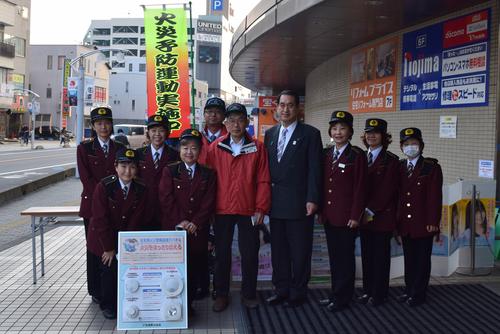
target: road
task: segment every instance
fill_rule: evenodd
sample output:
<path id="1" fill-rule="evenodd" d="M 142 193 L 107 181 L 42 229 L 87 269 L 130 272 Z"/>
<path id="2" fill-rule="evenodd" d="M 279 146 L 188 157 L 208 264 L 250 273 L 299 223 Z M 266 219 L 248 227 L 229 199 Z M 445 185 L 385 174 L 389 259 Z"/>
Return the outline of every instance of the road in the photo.
<path id="1" fill-rule="evenodd" d="M 4 151 L 0 152 L 0 192 L 26 183 L 38 178 L 76 166 L 76 148 L 49 148 L 51 149 L 37 150 L 9 151 Z"/>

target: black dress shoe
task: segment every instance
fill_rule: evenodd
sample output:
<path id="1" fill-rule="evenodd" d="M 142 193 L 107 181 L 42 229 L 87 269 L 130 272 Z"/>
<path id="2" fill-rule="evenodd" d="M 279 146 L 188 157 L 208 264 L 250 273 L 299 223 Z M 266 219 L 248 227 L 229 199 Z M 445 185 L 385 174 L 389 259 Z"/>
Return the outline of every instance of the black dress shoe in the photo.
<path id="1" fill-rule="evenodd" d="M 385 303 L 386 301 L 386 299 L 385 298 L 379 299 L 375 299 L 377 298 L 370 297 L 368 300 L 367 304 L 371 306 L 376 307 Z"/>
<path id="2" fill-rule="evenodd" d="M 319 305 L 322 306 L 326 306 L 330 304 L 333 300 L 330 298 L 324 298 L 326 299 L 322 299 L 318 300 Z"/>
<path id="3" fill-rule="evenodd" d="M 348 304 L 338 304 L 337 302 L 333 301 L 331 303 L 326 306 L 327 310 L 331 312 L 337 312 L 342 310 L 348 307 Z"/>
<path id="4" fill-rule="evenodd" d="M 365 294 L 361 295 L 363 296 L 357 297 L 357 302 L 361 304 L 365 304 L 369 301 L 370 297 L 369 295 Z"/>
<path id="5" fill-rule="evenodd" d="M 282 303 L 287 299 L 286 297 L 276 294 L 273 295 L 269 297 L 265 300 L 267 304 L 272 306 L 281 304 Z"/>
<path id="6" fill-rule="evenodd" d="M 298 307 L 302 305 L 306 302 L 306 299 L 289 299 L 283 302 L 283 306 L 286 308 L 293 308 Z"/>
<path id="7" fill-rule="evenodd" d="M 422 299 L 418 299 L 411 297 L 407 299 L 406 302 L 410 307 L 414 307 L 420 305 L 424 303 L 424 300 Z"/>
<path id="8" fill-rule="evenodd" d="M 403 294 L 398 296 L 397 295 L 396 300 L 399 302 L 405 302 L 410 298 L 407 294 Z"/>
<path id="9" fill-rule="evenodd" d="M 116 319 L 116 312 L 112 310 L 108 309 L 104 309 L 102 312 L 103 316 L 107 319 Z"/>

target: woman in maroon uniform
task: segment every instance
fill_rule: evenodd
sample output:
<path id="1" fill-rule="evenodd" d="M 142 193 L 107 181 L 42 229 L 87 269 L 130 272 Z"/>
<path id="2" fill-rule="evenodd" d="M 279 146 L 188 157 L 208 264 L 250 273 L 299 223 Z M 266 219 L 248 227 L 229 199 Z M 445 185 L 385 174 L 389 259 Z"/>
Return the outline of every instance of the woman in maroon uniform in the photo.
<path id="1" fill-rule="evenodd" d="M 400 140 L 401 148 L 407 159 L 401 160 L 400 173 L 400 192 L 398 210 L 398 232 L 403 244 L 405 275 L 405 293 L 397 298 L 401 302 L 405 302 L 411 306 L 416 306 L 425 302 L 431 269 L 431 256 L 434 235 L 439 235 L 439 226 L 441 218 L 443 177 L 441 168 L 436 159 L 426 158 L 422 156 L 424 145 L 421 131 L 417 128 L 406 128 L 400 131 Z"/>
<path id="2" fill-rule="evenodd" d="M 180 135 L 180 157 L 182 161 L 171 164 L 164 169 L 159 187 L 160 210 L 162 217 L 162 226 L 164 230 L 185 229 L 188 234 L 188 297 L 189 313 L 193 314 L 192 304 L 197 287 L 196 282 L 207 263 L 208 251 L 207 245 L 208 241 L 209 221 L 214 214 L 216 193 L 216 176 L 213 170 L 201 164 L 197 163 L 202 143 L 201 135 L 199 131 L 192 129 L 187 129 Z"/>
<path id="3" fill-rule="evenodd" d="M 399 165 L 399 158 L 387 150 L 388 146 L 391 142 L 391 135 L 387 133 L 387 121 L 376 118 L 368 118 L 365 124 L 365 131 L 361 138 L 367 149 L 368 170 L 366 208 L 363 223 L 360 228 L 363 278 L 363 295 L 357 299 L 361 303 L 376 306 L 385 302 L 388 295 L 391 256 L 390 254 L 391 246 L 390 242 L 396 227 L 396 216 L 398 196 Z"/>
<path id="4" fill-rule="evenodd" d="M 83 188 L 81 199 L 79 216 L 84 219 L 85 235 L 87 240 L 89 222 L 92 215 L 92 200 L 95 187 L 102 179 L 110 175 L 116 174 L 114 165 L 116 151 L 126 148 L 121 144 L 113 141 L 110 137 L 113 131 L 112 112 L 110 108 L 102 107 L 91 110 L 92 139 L 82 142 L 77 148 L 77 165 L 80 178 Z M 101 299 L 101 291 L 98 267 L 99 268 L 100 260 L 87 251 L 87 279 L 88 291 L 94 302 L 100 303 Z"/>
<path id="5" fill-rule="evenodd" d="M 153 193 L 157 193 L 159 182 L 163 170 L 168 164 L 179 160 L 179 153 L 165 143 L 170 133 L 170 124 L 166 116 L 158 115 L 153 115 L 148 118 L 147 129 L 147 138 L 150 142 L 150 144 L 142 148 L 135 150 L 139 160 L 139 166 L 138 175 L 149 189 Z M 151 206 L 154 211 L 153 218 L 150 226 L 145 226 L 145 229 L 152 230 L 159 230 L 161 225 L 160 211 L 159 210 L 158 196 L 155 196 L 154 201 Z"/>
<path id="6" fill-rule="evenodd" d="M 334 146 L 324 150 L 324 184 L 323 203 L 320 215 L 320 220 L 324 226 L 327 240 L 331 274 L 332 291 L 330 297 L 319 301 L 321 305 L 326 306 L 329 311 L 334 312 L 341 310 L 348 306 L 353 296 L 355 275 L 355 262 L 354 247 L 359 225 L 365 209 L 367 165 L 366 155 L 360 148 L 353 146 L 349 142 L 353 134 L 353 118 L 350 113 L 343 111 L 334 111 L 330 120 L 329 134 L 334 142 Z"/>

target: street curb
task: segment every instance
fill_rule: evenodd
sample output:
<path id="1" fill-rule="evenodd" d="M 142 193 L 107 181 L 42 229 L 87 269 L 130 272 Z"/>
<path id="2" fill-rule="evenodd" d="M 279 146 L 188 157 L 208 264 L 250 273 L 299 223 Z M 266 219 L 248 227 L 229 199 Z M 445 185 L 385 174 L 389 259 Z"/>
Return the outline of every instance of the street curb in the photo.
<path id="1" fill-rule="evenodd" d="M 75 175 L 75 167 L 72 167 L 33 181 L 7 190 L 0 193 L 0 205 L 1 205 L 35 191 L 39 189 L 58 182 L 63 181 L 67 178 Z"/>

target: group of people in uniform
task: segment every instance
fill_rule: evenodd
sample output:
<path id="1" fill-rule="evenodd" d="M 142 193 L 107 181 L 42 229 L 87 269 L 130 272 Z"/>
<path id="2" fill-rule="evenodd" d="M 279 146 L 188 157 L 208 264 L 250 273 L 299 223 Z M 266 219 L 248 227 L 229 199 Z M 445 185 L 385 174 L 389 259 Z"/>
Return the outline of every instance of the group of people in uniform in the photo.
<path id="1" fill-rule="evenodd" d="M 258 254 L 260 245 L 259 232 L 265 215 L 269 216 L 274 293 L 264 301 L 273 306 L 298 307 L 307 301 L 307 286 L 310 278 L 314 217 L 324 226 L 329 252 L 332 288 L 329 297 L 318 302 L 334 313 L 348 307 L 354 296 L 355 262 L 355 237 L 361 236 L 363 280 L 363 294 L 356 298 L 359 302 L 376 306 L 388 301 L 391 239 L 394 235 L 403 246 L 405 265 L 405 293 L 397 299 L 413 307 L 424 302 L 430 275 L 432 239 L 438 233 L 441 211 L 442 172 L 437 160 L 422 157 L 424 145 L 421 130 L 407 127 L 400 132 L 400 147 L 406 159 L 401 160 L 387 149 L 392 140 L 385 120 L 368 118 L 361 138 L 367 150 L 349 144 L 354 132 L 352 115 L 345 111 L 336 111 L 331 115 L 328 132 L 333 144 L 323 149 L 320 131 L 300 121 L 299 96 L 295 91 L 285 90 L 277 98 L 277 111 L 280 123 L 266 131 L 263 143 L 248 134 L 249 121 L 246 108 L 237 102 L 227 106 L 221 98 L 208 98 L 204 109 L 205 127 L 202 131 L 187 129 L 180 134 L 178 150 L 165 144 L 170 132 L 169 120 L 163 115 L 151 115 L 147 122 L 147 145 L 134 151 L 111 139 L 113 128 L 111 109 L 103 107 L 91 111 L 92 139 L 81 143 L 77 150 L 78 169 L 83 186 L 80 213 L 84 220 L 87 243 L 87 269 L 88 291 L 93 301 L 99 304 L 106 318 L 116 318 L 117 250 L 117 232 L 127 230 L 186 230 L 188 237 L 188 310 L 193 314 L 192 302 L 198 289 L 204 297 L 209 287 L 208 262 L 209 232 L 213 230 L 216 250 L 213 286 L 215 291 L 213 311 L 222 312 L 230 303 L 231 264 L 234 228 L 237 224 L 242 276 L 241 301 L 247 308 L 257 308 L 260 303 L 257 294 Z"/>

